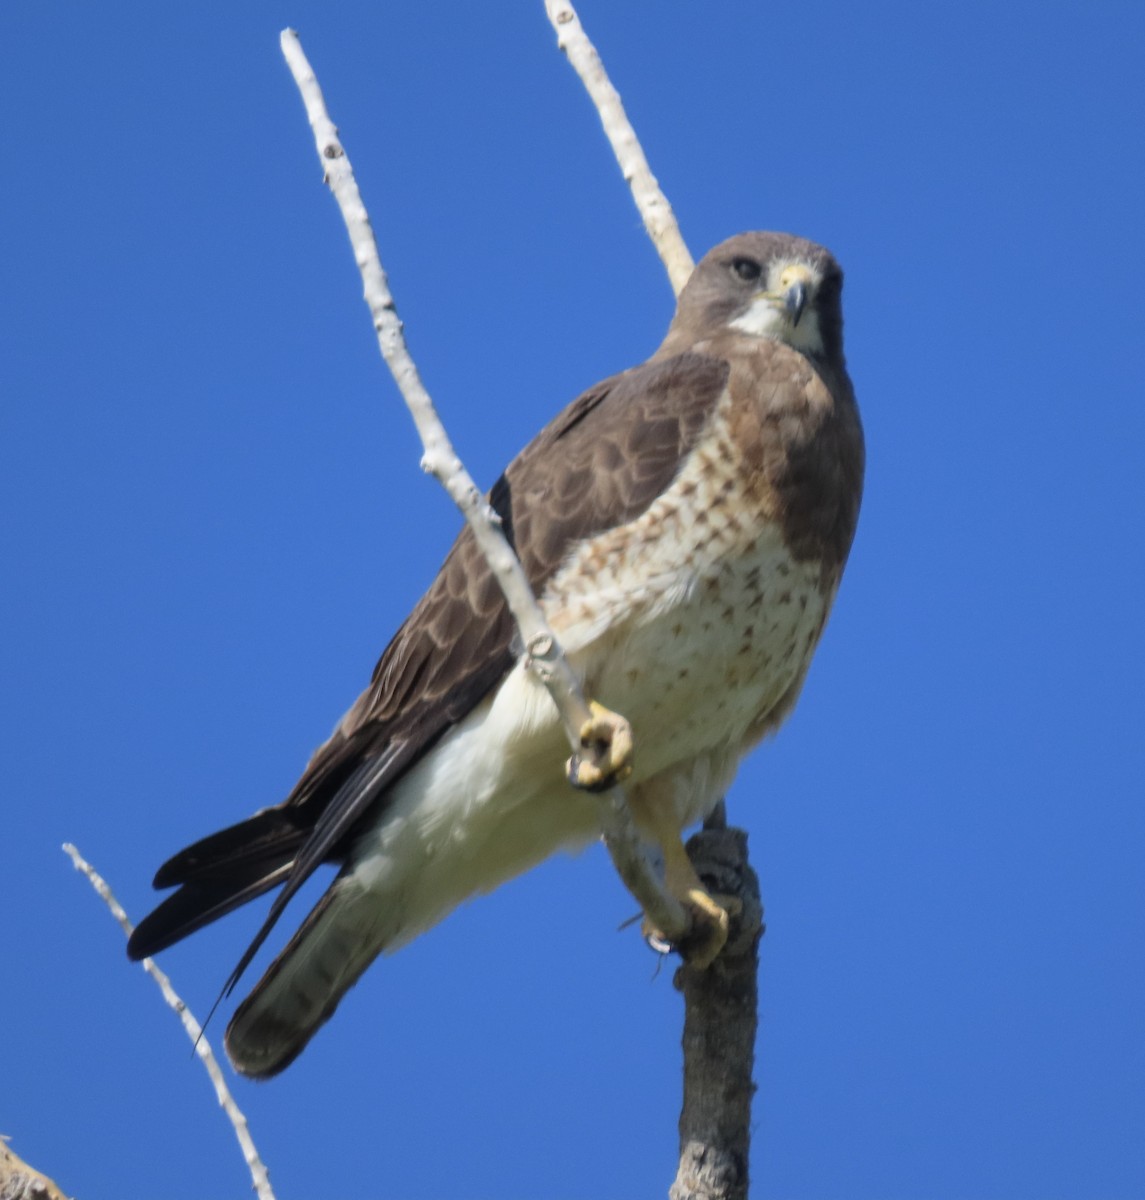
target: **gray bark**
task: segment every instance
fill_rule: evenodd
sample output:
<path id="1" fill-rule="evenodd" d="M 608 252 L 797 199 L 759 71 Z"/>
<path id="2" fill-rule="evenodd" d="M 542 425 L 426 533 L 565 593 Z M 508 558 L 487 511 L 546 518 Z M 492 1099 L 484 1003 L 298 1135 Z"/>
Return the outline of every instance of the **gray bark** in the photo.
<path id="1" fill-rule="evenodd" d="M 680 1161 L 676 1179 L 669 1192 L 670 1200 L 745 1200 L 748 1194 L 751 1103 L 755 1088 L 752 1075 L 757 1017 L 758 944 L 764 930 L 758 880 L 747 859 L 747 833 L 738 829 L 720 828 L 719 818 L 688 841 L 688 852 L 707 889 L 716 896 L 735 896 L 743 908 L 732 920 L 728 944 L 706 971 L 684 966 L 677 971 L 674 982 L 685 998 L 684 1050 L 684 1096 L 679 1125 Z"/>

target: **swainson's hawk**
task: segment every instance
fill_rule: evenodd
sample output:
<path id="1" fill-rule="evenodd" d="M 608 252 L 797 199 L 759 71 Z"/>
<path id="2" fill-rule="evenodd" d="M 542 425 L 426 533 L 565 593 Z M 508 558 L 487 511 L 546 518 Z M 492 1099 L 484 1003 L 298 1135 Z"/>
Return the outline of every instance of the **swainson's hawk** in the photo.
<path id="1" fill-rule="evenodd" d="M 854 534 L 862 489 L 863 440 L 842 346 L 841 271 L 829 251 L 791 235 L 747 232 L 706 254 L 685 286 L 664 343 L 646 363 L 599 383 L 574 401 L 520 453 L 491 491 L 491 500 L 588 695 L 627 717 L 636 733 L 634 770 L 626 786 L 638 826 L 664 853 L 667 885 L 690 903 L 706 907 L 680 841 L 682 828 L 704 817 L 724 794 L 743 755 L 791 712 L 828 614 Z M 154 886 L 179 888 L 139 925 L 128 947 L 133 958 L 154 954 L 238 906 L 282 884 L 268 919 L 231 978 L 232 987 L 290 898 L 321 863 L 340 864 L 340 874 L 231 1020 L 225 1044 L 238 1070 L 267 1077 L 288 1066 L 377 954 L 406 944 L 468 897 L 490 890 L 561 848 L 583 845 L 599 833 L 593 800 L 569 788 L 563 772 L 564 734 L 552 701 L 523 666 L 507 606 L 468 529 L 459 536 L 431 587 L 388 645 L 367 688 L 317 753 L 288 799 L 185 849 L 160 868 Z"/>

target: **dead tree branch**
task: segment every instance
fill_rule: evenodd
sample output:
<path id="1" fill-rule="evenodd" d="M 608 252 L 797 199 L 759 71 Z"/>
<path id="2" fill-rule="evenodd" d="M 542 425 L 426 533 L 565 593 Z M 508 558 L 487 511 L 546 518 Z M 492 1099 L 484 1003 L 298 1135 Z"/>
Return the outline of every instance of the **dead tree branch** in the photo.
<path id="1" fill-rule="evenodd" d="M 173 988 L 167 975 L 149 958 L 144 958 L 141 965 L 158 985 L 167 1004 L 178 1016 L 215 1089 L 217 1099 L 233 1128 L 251 1175 L 252 1183 L 259 1200 L 275 1200 L 267 1170 L 260 1157 L 250 1134 L 246 1119 L 230 1092 L 218 1063 L 199 1023 Z M 63 847 L 77 870 L 84 874 L 128 937 L 133 933 L 133 925 L 106 882 L 80 854 L 74 845 L 66 842 Z"/>
<path id="2" fill-rule="evenodd" d="M 600 117 L 603 127 L 648 233 L 667 271 L 675 294 L 679 294 L 693 270 L 694 263 L 683 239 L 671 206 L 652 173 L 637 136 L 626 114 L 619 94 L 608 77 L 599 54 L 585 32 L 573 5 L 565 0 L 545 0 L 547 14 L 558 36 L 558 46 L 565 53 L 584 85 Z"/>
<path id="3" fill-rule="evenodd" d="M 751 1104 L 755 1089 L 753 1073 L 757 1015 L 758 944 L 764 930 L 758 881 L 747 860 L 747 833 L 733 828 L 706 828 L 689 839 L 688 853 L 705 884 L 714 894 L 736 896 L 743 908 L 733 919 L 728 943 L 708 969 L 701 971 L 684 964 L 673 981 L 686 1000 L 683 1038 L 684 1092 L 679 1126 L 680 1158 L 676 1179 L 669 1193 L 670 1200 L 746 1200 L 748 1193 Z"/>

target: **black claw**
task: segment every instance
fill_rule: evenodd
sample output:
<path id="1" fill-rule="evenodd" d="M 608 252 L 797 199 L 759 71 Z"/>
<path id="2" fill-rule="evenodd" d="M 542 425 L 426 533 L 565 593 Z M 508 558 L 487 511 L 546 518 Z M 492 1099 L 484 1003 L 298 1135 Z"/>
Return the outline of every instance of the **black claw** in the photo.
<path id="1" fill-rule="evenodd" d="M 603 776 L 597 783 L 587 784 L 580 782 L 579 773 L 582 760 L 579 754 L 574 754 L 569 759 L 566 766 L 567 777 L 571 785 L 579 790 L 585 791 L 593 794 L 599 794 L 612 788 L 619 780 L 619 774 L 615 772 Z"/>

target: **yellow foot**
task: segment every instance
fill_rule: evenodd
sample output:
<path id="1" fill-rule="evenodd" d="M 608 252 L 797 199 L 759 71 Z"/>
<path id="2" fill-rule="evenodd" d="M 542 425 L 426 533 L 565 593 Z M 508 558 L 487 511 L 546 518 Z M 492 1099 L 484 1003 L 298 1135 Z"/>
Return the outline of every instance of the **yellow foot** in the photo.
<path id="1" fill-rule="evenodd" d="M 589 702 L 591 717 L 580 728 L 580 741 L 583 749 L 572 756 L 567 762 L 567 772 L 570 783 L 575 787 L 592 792 L 604 791 L 628 777 L 632 773 L 633 757 L 633 740 L 631 727 L 625 718 L 594 701 Z"/>
<path id="2" fill-rule="evenodd" d="M 742 912 L 742 902 L 735 896 L 712 896 L 700 887 L 691 887 L 680 900 L 691 910 L 692 927 L 688 935 L 677 944 L 671 944 L 646 919 L 643 927 L 644 937 L 655 949 L 665 952 L 670 949 L 677 950 L 689 966 L 702 970 L 710 966 L 727 942 L 730 917 Z"/>

